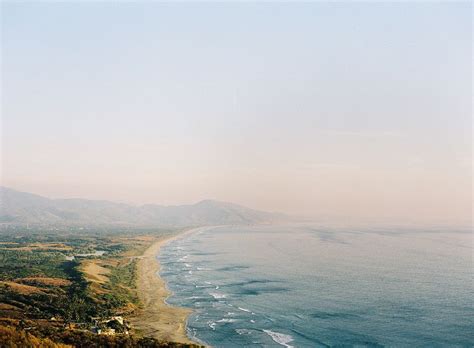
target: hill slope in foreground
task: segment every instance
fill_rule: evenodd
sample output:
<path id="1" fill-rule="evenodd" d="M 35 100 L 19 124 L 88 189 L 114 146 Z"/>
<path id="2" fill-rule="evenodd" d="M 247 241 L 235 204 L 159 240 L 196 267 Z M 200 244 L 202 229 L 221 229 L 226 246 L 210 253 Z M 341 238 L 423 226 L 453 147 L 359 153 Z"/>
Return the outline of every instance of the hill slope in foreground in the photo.
<path id="1" fill-rule="evenodd" d="M 0 234 L 0 347 L 148 347 L 199 347 L 186 337 L 184 332 L 179 336 L 161 317 L 161 312 L 155 320 L 161 320 L 160 331 L 148 333 L 141 330 L 133 321 L 143 316 L 143 309 L 147 307 L 147 303 L 143 302 L 136 281 L 144 253 L 151 245 L 170 237 L 172 232 L 155 230 L 153 235 L 131 236 L 127 232 L 117 233 L 110 236 L 84 235 L 67 235 L 63 232 L 31 233 L 26 228 L 17 233 Z M 170 307 L 168 313 L 174 313 Z"/>
<path id="2" fill-rule="evenodd" d="M 37 224 L 46 225 L 50 224 L 65 225 L 110 225 L 180 227 L 180 226 L 269 223 L 286 220 L 282 214 L 272 213 L 255 210 L 231 203 L 210 200 L 206 200 L 190 205 L 168 206 L 150 204 L 137 206 L 107 201 L 79 199 L 52 199 L 29 193 L 17 191 L 6 187 L 0 187 L 0 222 L 15 224 Z"/>

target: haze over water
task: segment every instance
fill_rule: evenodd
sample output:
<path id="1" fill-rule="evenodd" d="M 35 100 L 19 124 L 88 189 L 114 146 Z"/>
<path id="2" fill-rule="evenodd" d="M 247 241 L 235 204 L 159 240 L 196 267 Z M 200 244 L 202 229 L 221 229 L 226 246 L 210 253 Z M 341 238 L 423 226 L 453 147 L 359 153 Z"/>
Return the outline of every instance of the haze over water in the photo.
<path id="1" fill-rule="evenodd" d="M 160 260 L 162 264 L 161 274 L 174 294 L 167 302 L 195 309 L 187 325 L 193 336 L 215 347 L 225 347 L 250 345 L 261 346 L 313 347 L 342 346 L 412 346 L 425 347 L 474 345 L 474 295 L 472 279 L 472 238 L 470 232 L 450 230 L 350 229 L 325 228 L 308 225 L 291 226 L 225 227 L 205 229 L 175 241 L 164 247 Z"/>

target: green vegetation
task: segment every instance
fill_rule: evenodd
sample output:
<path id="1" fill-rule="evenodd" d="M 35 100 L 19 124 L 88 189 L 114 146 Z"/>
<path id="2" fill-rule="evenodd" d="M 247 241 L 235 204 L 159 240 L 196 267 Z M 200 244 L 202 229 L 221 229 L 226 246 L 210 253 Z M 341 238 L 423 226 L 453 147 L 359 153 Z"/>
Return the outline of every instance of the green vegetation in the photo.
<path id="1" fill-rule="evenodd" d="M 72 347 L 85 348 L 94 347 L 115 348 L 119 347 L 128 348 L 174 348 L 199 347 L 196 345 L 192 345 L 169 342 L 160 342 L 155 339 L 146 337 L 138 337 L 130 335 L 114 336 L 109 336 L 95 335 L 86 331 L 72 330 L 64 331 L 63 329 L 51 327 L 44 327 L 32 333 L 10 326 L 0 326 L 0 336 L 2 340 L 0 343 L 0 347 L 25 348 L 25 347 L 38 348 L 63 348 Z"/>
<path id="2" fill-rule="evenodd" d="M 0 235 L 0 332 L 2 336 L 0 347 L 63 347 L 67 346 L 84 347 L 183 347 L 187 346 L 168 342 L 159 342 L 152 338 L 140 337 L 129 331 L 128 323 L 120 323 L 110 319 L 107 328 L 114 329 L 117 334 L 112 336 L 98 335 L 94 330 L 98 318 L 108 318 L 119 315 L 126 319 L 140 304 L 135 288 L 137 260 L 132 257 L 140 254 L 154 240 L 148 237 L 130 236 L 125 237 L 115 233 L 98 238 L 89 234 L 70 236 L 60 232 L 43 234 L 23 232 L 12 235 Z M 95 251 L 104 251 L 104 255 L 98 256 Z"/>
<path id="3" fill-rule="evenodd" d="M 8 250 L 0 249 L 0 279 L 3 280 L 21 278 L 38 275 L 49 277 L 68 278 L 68 273 L 72 269 L 65 260 L 64 253 L 46 251 L 36 252 L 20 250 L 14 250 L 20 248 L 16 246 Z"/>
<path id="4" fill-rule="evenodd" d="M 109 311 L 115 309 L 123 307 L 129 303 L 139 306 L 139 300 L 136 292 L 134 288 L 136 279 L 136 260 L 132 260 L 125 265 L 111 268 L 111 272 L 109 275 L 109 281 L 101 287 L 109 291 L 110 292 L 99 297 L 110 306 Z"/>

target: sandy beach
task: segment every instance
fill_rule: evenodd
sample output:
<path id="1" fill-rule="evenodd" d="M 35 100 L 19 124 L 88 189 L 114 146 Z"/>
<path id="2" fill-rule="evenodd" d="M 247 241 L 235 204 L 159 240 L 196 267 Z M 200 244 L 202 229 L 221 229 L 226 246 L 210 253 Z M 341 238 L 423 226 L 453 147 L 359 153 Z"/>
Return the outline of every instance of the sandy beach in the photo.
<path id="1" fill-rule="evenodd" d="M 143 304 L 143 307 L 132 320 L 132 324 L 144 335 L 154 337 L 159 340 L 183 343 L 197 343 L 190 340 L 186 334 L 186 321 L 188 316 L 192 311 L 188 309 L 169 305 L 165 303 L 166 298 L 170 295 L 170 291 L 166 287 L 164 280 L 159 277 L 158 272 L 160 267 L 159 262 L 156 257 L 164 244 L 183 235 L 182 233 L 173 236 L 162 238 L 153 243 L 144 253 L 142 258 L 138 261 L 137 274 L 137 288 L 139 297 Z"/>

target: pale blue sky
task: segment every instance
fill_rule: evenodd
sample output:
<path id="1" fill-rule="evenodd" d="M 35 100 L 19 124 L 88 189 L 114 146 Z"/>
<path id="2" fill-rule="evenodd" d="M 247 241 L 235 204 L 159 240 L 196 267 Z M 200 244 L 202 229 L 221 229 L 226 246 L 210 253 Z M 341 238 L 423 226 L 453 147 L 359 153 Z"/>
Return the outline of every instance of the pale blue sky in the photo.
<path id="1" fill-rule="evenodd" d="M 466 221 L 470 215 L 471 177 L 471 3 L 456 3 L 139 3 L 25 3 L 3 2 L 2 9 L 3 110 L 3 184 L 55 197 L 81 196 L 139 203 L 150 202 L 176 204 L 211 198 L 232 201 L 257 208 L 320 216 L 343 216 L 349 219 L 424 220 Z"/>

